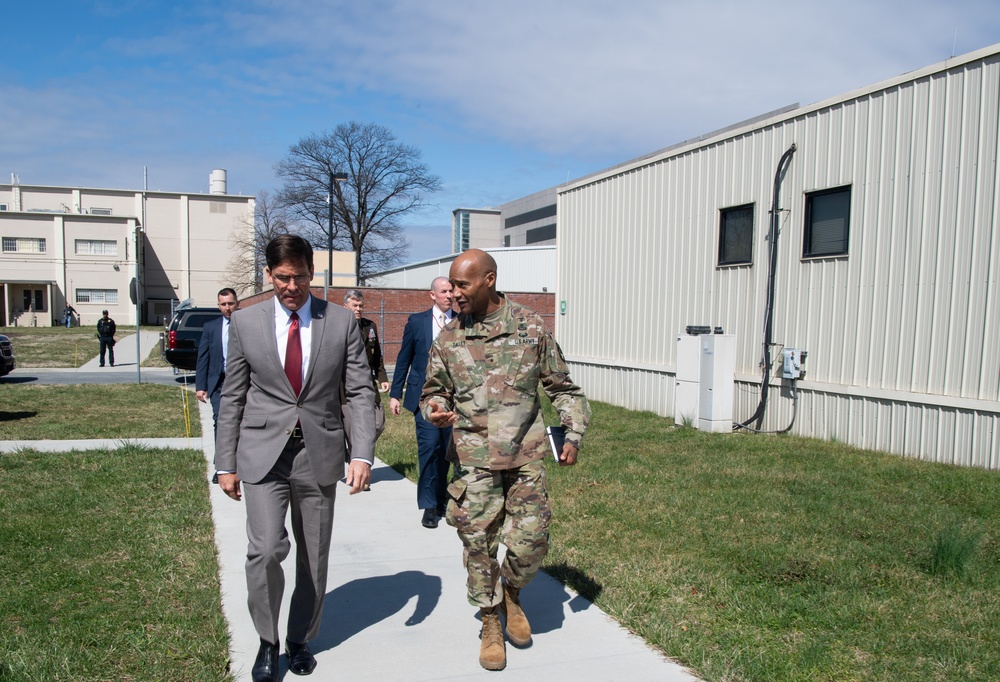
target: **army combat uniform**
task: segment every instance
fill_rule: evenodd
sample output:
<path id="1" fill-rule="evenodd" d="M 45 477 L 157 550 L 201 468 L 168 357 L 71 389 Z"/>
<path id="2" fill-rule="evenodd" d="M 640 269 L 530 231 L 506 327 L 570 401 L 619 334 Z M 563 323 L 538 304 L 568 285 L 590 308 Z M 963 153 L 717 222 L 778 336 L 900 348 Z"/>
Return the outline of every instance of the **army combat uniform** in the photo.
<path id="1" fill-rule="evenodd" d="M 381 401 L 380 384 L 388 380 L 376 325 L 373 320 L 366 318 L 359 318 L 357 322 L 365 345 L 366 355 L 372 374 L 372 379 L 375 392 L 374 404 L 375 408 L 376 440 L 385 429 L 385 413 Z M 350 419 L 346 407 L 342 410 L 345 432 L 348 436 L 347 443 L 349 461 L 350 455 Z M 344 386 L 342 383 L 340 387 L 342 405 L 346 406 L 346 397 L 344 393 Z"/>
<path id="2" fill-rule="evenodd" d="M 381 405 L 380 384 L 388 381 L 387 373 L 384 364 L 384 360 L 380 344 L 376 325 L 373 320 L 366 318 L 361 318 L 357 321 L 364 343 L 368 362 L 372 372 L 373 385 L 375 389 L 375 406 Z"/>
<path id="3" fill-rule="evenodd" d="M 459 460 L 449 490 L 447 522 L 456 528 L 464 544 L 464 559 L 468 575 L 468 602 L 483 609 L 498 606 L 503 599 L 499 578 L 518 591 L 535 576 L 548 549 L 550 511 L 543 460 L 550 454 L 538 396 L 539 383 L 551 400 L 566 431 L 566 442 L 578 447 L 590 418 L 590 406 L 582 390 L 570 381 L 568 369 L 560 349 L 538 313 L 508 301 L 501 294 L 501 308 L 480 321 L 463 314 L 442 330 L 430 350 L 426 381 L 420 403 L 424 417 L 429 419 L 432 404 L 458 415 L 453 430 L 453 454 Z M 502 540 L 507 550 L 502 568 L 497 560 L 498 544 Z"/>

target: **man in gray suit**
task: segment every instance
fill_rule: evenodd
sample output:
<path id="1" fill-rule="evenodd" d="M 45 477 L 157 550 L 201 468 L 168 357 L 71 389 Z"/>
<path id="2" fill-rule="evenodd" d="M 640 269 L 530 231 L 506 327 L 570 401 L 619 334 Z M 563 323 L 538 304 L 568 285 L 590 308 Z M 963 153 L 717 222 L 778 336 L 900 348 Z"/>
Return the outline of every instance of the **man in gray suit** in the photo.
<path id="1" fill-rule="evenodd" d="M 318 634 L 325 594 L 336 487 L 345 470 L 345 437 L 342 416 L 341 381 L 344 407 L 352 420 L 352 457 L 345 479 L 353 495 L 368 485 L 374 454 L 374 392 L 364 345 L 353 315 L 347 310 L 311 296 L 308 286 L 314 273 L 312 246 L 299 236 L 282 235 L 269 242 L 265 251 L 267 277 L 274 287 L 275 299 L 235 312 L 231 317 L 226 377 L 218 422 L 216 464 L 219 485 L 230 498 L 246 500 L 248 547 L 246 567 L 249 611 L 262 643 L 251 674 L 254 682 L 278 680 L 278 616 L 284 583 L 281 563 L 291 550 L 284 518 L 291 504 L 292 531 L 297 545 L 296 580 L 291 599 L 285 643 L 291 673 L 309 675 L 317 665 L 307 643 Z"/>

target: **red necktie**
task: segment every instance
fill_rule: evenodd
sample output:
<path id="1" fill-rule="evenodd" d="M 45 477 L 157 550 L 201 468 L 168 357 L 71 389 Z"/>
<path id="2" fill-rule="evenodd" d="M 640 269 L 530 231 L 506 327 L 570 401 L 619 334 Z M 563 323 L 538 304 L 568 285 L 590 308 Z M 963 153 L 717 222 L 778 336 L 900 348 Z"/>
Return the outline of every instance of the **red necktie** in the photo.
<path id="1" fill-rule="evenodd" d="M 299 396 L 302 386 L 302 350 L 299 329 L 299 316 L 293 311 L 290 317 L 291 322 L 288 333 L 286 349 L 284 371 L 296 395 Z"/>

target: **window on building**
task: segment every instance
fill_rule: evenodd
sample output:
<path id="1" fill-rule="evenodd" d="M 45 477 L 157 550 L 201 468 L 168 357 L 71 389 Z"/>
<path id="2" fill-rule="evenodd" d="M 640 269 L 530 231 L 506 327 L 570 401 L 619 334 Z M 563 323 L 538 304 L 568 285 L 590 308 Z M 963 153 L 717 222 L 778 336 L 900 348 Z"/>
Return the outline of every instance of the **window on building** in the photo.
<path id="1" fill-rule="evenodd" d="M 531 244 L 556 239 L 557 227 L 555 223 L 530 229 L 525 232 L 525 244 Z"/>
<path id="2" fill-rule="evenodd" d="M 46 253 L 46 238 L 11 237 L 2 237 L 2 252 L 7 253 Z"/>
<path id="3" fill-rule="evenodd" d="M 470 214 L 467 212 L 460 212 L 455 214 L 454 221 L 453 238 L 453 253 L 461 253 L 469 249 L 470 241 Z"/>
<path id="4" fill-rule="evenodd" d="M 511 239 L 510 235 L 505 235 L 504 238 L 504 247 L 510 247 L 511 243 Z"/>
<path id="5" fill-rule="evenodd" d="M 851 189 L 850 186 L 806 194 L 806 203 L 803 257 L 813 257 L 843 255 L 848 254 L 850 217 Z"/>
<path id="6" fill-rule="evenodd" d="M 753 238 L 754 204 L 739 206 L 720 210 L 718 265 L 725 265 L 748 264 L 752 263 Z"/>
<path id="7" fill-rule="evenodd" d="M 116 256 L 118 253 L 118 242 L 115 240 L 89 240 L 77 239 L 75 242 L 75 252 L 79 255 L 101 255 Z"/>
<path id="8" fill-rule="evenodd" d="M 78 289 L 76 291 L 76 303 L 92 303 L 109 304 L 113 305 L 118 303 L 118 289 Z"/>
<path id="9" fill-rule="evenodd" d="M 557 215 L 557 204 L 553 204 L 533 210 L 514 216 L 505 219 L 505 229 L 508 229 L 529 223 L 553 217 Z"/>
<path id="10" fill-rule="evenodd" d="M 210 209 L 210 213 L 214 213 L 223 214 L 227 213 L 227 206 L 226 202 L 210 201 L 209 204 Z"/>

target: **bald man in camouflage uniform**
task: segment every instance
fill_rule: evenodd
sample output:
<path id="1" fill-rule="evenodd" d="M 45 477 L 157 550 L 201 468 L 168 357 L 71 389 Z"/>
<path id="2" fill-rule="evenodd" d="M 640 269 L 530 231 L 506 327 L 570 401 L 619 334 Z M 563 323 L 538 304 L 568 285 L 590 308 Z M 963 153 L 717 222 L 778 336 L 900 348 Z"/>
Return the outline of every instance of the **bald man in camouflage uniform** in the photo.
<path id="1" fill-rule="evenodd" d="M 559 456 L 559 465 L 573 465 L 590 417 L 590 406 L 582 390 L 570 381 L 563 355 L 539 314 L 509 301 L 496 290 L 496 263 L 485 251 L 469 250 L 457 257 L 450 270 L 454 298 L 462 314 L 443 329 L 431 347 L 426 379 L 420 403 L 425 418 L 439 427 L 454 426 L 453 443 L 458 462 L 450 487 L 446 521 L 456 528 L 463 542 L 469 603 L 481 609 L 482 626 L 480 664 L 490 670 L 504 669 L 506 657 L 500 614 L 504 616 L 506 636 L 518 647 L 531 644 L 531 627 L 520 606 L 519 591 L 534 578 L 548 550 L 550 511 L 543 460 L 548 456 L 548 445 L 538 395 L 539 383 L 552 402 L 566 431 L 565 444 Z M 500 541 L 508 548 L 502 565 L 496 559 Z"/>

